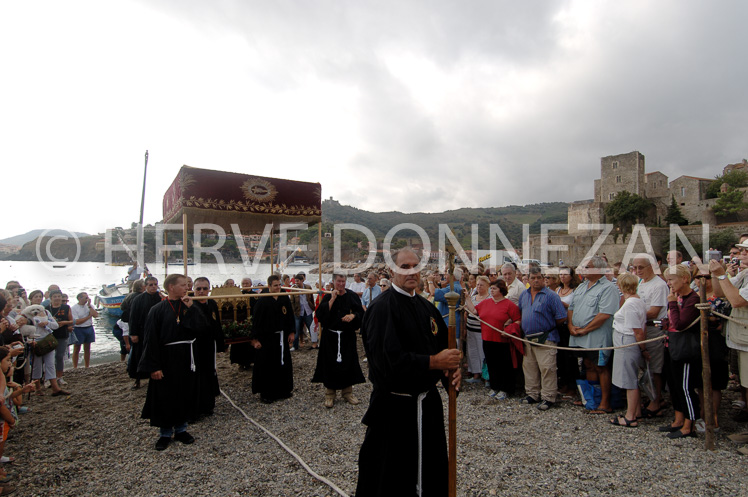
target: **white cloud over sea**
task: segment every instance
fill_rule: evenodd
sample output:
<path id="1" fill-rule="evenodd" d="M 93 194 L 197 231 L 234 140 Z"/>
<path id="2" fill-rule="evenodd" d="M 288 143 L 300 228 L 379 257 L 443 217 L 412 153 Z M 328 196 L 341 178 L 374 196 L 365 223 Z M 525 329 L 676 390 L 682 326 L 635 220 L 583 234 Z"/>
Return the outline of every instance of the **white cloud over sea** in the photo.
<path id="1" fill-rule="evenodd" d="M 748 60 L 744 54 L 748 2 L 735 1 L 544 1 L 535 2 L 359 1 L 104 1 L 4 2 L 0 5 L 0 42 L 4 48 L 0 129 L 4 195 L 22 209 L 23 225 L 7 219 L 0 227 L 0 238 L 47 226 L 94 232 L 138 219 L 144 150 L 150 150 L 145 222 L 160 221 L 162 195 L 182 165 L 320 182 L 327 197 L 368 210 L 428 211 L 591 198 L 601 156 L 638 150 L 646 156 L 648 171 L 660 170 L 673 179 L 682 174 L 710 177 L 748 156 Z"/>

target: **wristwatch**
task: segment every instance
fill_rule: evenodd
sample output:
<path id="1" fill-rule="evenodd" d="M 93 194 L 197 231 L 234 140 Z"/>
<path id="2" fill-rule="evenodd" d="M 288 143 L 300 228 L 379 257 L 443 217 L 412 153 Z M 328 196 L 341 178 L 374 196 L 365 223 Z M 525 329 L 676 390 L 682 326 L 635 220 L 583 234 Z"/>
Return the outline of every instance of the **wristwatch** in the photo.
<path id="1" fill-rule="evenodd" d="M 727 279 L 728 277 L 728 275 L 726 274 L 722 275 L 721 275 L 716 278 L 721 281 Z"/>

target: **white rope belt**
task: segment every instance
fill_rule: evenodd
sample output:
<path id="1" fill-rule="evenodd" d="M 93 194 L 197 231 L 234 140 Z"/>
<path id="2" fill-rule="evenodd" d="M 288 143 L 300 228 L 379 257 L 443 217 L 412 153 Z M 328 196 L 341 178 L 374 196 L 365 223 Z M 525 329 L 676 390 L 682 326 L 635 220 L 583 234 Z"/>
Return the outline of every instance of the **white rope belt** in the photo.
<path id="1" fill-rule="evenodd" d="M 281 331 L 276 331 L 273 333 L 279 333 L 280 335 L 281 359 L 280 361 L 281 365 L 284 365 L 284 341 L 283 330 L 279 330 Z"/>
<path id="2" fill-rule="evenodd" d="M 339 363 L 343 362 L 342 361 L 341 346 L 341 337 L 342 331 L 334 330 L 330 330 L 331 332 L 336 333 L 338 337 L 337 352 L 337 357 L 336 361 Z"/>
<path id="3" fill-rule="evenodd" d="M 191 366 L 190 365 L 192 372 L 196 371 L 195 361 L 194 360 L 194 356 L 193 343 L 194 343 L 196 339 L 192 339 L 192 340 L 173 342 L 166 344 L 167 346 L 183 344 L 190 344 Z"/>
<path id="4" fill-rule="evenodd" d="M 423 431 L 422 427 L 423 413 L 422 405 L 424 399 L 429 392 L 420 393 L 416 398 L 414 395 L 402 393 L 392 392 L 392 395 L 415 398 L 417 402 L 417 414 L 418 436 L 418 463 L 417 496 L 422 497 L 422 477 L 423 469 L 422 465 L 423 453 Z"/>

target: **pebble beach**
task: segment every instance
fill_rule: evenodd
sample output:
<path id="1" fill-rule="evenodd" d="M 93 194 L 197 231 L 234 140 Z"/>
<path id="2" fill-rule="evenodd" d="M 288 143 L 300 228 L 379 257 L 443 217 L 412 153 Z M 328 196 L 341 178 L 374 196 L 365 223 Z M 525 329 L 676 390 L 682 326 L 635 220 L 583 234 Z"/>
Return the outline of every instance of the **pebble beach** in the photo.
<path id="1" fill-rule="evenodd" d="M 189 427 L 197 442 L 189 446 L 174 442 L 163 453 L 153 450 L 158 431 L 139 417 L 147 389 L 132 390 L 123 363 L 112 363 L 65 372 L 71 397 L 34 396 L 26 403 L 33 411 L 23 415 L 6 444 L 5 453 L 18 459 L 8 466 L 18 489 L 15 495 L 46 496 L 174 496 L 331 496 L 339 494 L 313 477 L 273 439 L 249 422 L 225 397 L 218 396 L 214 415 Z M 675 440 L 665 439 L 656 427 L 672 421 L 672 410 L 663 418 L 643 421 L 637 429 L 610 426 L 607 416 L 591 415 L 567 401 L 545 412 L 519 404 L 519 396 L 505 401 L 490 400 L 483 385 L 465 385 L 458 399 L 457 435 L 458 445 L 457 493 L 461 496 L 535 496 L 682 495 L 729 496 L 748 495 L 748 458 L 736 452 L 740 445 L 727 439 L 727 435 L 748 430 L 748 425 L 734 423 L 730 406 L 738 394 L 725 390 L 716 452 L 704 451 L 704 436 Z M 309 349 L 293 352 L 295 387 L 292 399 L 265 405 L 251 391 L 251 372 L 229 364 L 227 354 L 219 354 L 218 371 L 222 390 L 247 414 L 277 436 L 316 472 L 333 482 L 349 496 L 355 493 L 358 451 L 366 430 L 361 421 L 367 407 L 371 384 L 353 387 L 362 404 L 352 406 L 338 398 L 333 409 L 323 407 L 323 385 L 310 383 L 317 353 Z M 446 391 L 442 393 L 446 418 Z"/>

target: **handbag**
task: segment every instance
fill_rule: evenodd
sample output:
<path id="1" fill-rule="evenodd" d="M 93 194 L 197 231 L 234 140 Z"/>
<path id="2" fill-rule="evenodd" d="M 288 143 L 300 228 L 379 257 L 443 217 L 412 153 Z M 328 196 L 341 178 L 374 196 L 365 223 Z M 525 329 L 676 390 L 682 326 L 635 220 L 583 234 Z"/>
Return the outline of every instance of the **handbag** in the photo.
<path id="1" fill-rule="evenodd" d="M 57 340 L 53 334 L 49 334 L 40 340 L 35 342 L 33 350 L 35 355 L 39 356 L 43 356 L 53 351 L 57 348 L 58 344 Z"/>
<path id="2" fill-rule="evenodd" d="M 73 329 L 72 331 L 71 329 L 69 336 L 68 346 L 72 345 L 79 344 L 79 341 L 77 336 Z"/>
<path id="3" fill-rule="evenodd" d="M 668 331 L 668 349 L 671 359 L 675 361 L 691 361 L 697 359 L 701 353 L 700 334 L 697 329 L 692 326 L 685 330 L 678 332 L 672 331 Z"/>

